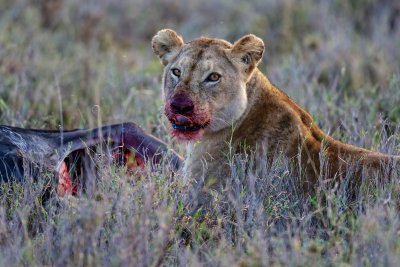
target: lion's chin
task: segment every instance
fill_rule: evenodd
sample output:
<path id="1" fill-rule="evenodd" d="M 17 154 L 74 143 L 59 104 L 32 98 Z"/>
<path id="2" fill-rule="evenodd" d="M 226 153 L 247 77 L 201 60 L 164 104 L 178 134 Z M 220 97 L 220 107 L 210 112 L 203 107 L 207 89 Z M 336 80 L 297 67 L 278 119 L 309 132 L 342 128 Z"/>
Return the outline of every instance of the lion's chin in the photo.
<path id="1" fill-rule="evenodd" d="M 187 142 L 188 141 L 194 141 L 199 139 L 203 136 L 204 132 L 204 129 L 200 129 L 195 131 L 184 131 L 171 128 L 171 135 L 179 141 Z"/>

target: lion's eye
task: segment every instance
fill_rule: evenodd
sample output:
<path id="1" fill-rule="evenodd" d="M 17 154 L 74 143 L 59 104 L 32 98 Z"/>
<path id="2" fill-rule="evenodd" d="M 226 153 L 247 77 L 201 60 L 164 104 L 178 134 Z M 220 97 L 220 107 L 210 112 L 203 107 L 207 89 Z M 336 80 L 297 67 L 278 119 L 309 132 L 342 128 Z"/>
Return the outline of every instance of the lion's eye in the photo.
<path id="1" fill-rule="evenodd" d="M 177 77 L 180 77 L 181 75 L 181 71 L 178 69 L 177 68 L 173 68 L 172 71 L 173 75 Z"/>
<path id="2" fill-rule="evenodd" d="M 211 73 L 207 78 L 206 81 L 211 82 L 215 82 L 219 80 L 221 76 L 220 74 L 213 72 L 215 73 Z"/>

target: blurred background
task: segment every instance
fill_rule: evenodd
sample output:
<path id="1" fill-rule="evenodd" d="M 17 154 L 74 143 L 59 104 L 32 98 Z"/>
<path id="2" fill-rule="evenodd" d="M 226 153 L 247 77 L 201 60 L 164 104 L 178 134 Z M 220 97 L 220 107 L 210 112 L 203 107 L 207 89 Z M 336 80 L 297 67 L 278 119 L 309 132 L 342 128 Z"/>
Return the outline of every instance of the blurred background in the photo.
<path id="1" fill-rule="evenodd" d="M 309 112 L 326 131 L 346 141 L 369 147 L 384 134 L 394 133 L 400 122 L 400 2 L 396 0 L 350 0 L 346 1 L 290 0 L 217 1 L 173 0 L 156 1 L 152 0 L 18 0 L 12 1 L 0 0 L 0 123 L 24 127 L 58 129 L 62 127 L 66 129 L 98 126 L 99 124 L 134 121 L 149 131 L 165 139 L 165 128 L 161 111 L 162 106 L 160 84 L 162 68 L 151 50 L 151 38 L 159 30 L 166 27 L 174 29 L 187 40 L 201 36 L 224 38 L 231 42 L 248 33 L 254 33 L 266 42 L 266 52 L 260 68 L 273 82 Z"/>

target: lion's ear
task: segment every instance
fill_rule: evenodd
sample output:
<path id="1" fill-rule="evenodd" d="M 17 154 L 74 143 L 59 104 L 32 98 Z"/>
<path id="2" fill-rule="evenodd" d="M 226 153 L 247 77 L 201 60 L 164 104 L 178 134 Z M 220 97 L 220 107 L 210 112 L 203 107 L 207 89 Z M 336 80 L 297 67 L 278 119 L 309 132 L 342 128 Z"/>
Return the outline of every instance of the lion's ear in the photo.
<path id="1" fill-rule="evenodd" d="M 263 56 L 264 50 L 264 42 L 259 38 L 253 34 L 249 34 L 244 36 L 237 41 L 233 44 L 233 48 L 231 49 L 231 53 L 234 60 L 236 62 L 242 67 L 246 74 L 250 75 L 257 66 L 261 60 Z"/>
<path id="2" fill-rule="evenodd" d="M 158 32 L 152 39 L 152 48 L 154 52 L 160 59 L 163 65 L 166 66 L 175 55 L 176 55 L 183 44 L 183 40 L 175 31 L 168 29 L 163 29 Z"/>

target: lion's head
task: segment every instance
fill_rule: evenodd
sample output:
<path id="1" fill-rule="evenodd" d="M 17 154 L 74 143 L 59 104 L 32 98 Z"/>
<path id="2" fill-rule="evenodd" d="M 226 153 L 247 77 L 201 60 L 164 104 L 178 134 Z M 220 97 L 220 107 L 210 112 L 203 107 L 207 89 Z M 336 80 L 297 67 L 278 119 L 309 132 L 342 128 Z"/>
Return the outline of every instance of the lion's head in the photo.
<path id="1" fill-rule="evenodd" d="M 247 106 L 247 98 L 246 85 L 262 57 L 264 50 L 264 42 L 254 35 L 247 35 L 241 38 L 233 44 L 221 39 L 199 38 L 186 43 L 173 30 L 165 29 L 158 32 L 152 39 L 152 47 L 154 52 L 160 59 L 164 66 L 163 85 L 164 109 L 166 115 L 171 124 L 171 134 L 181 140 L 194 140 L 209 132 L 217 132 L 227 127 L 231 127 L 234 122 L 240 118 Z"/>

